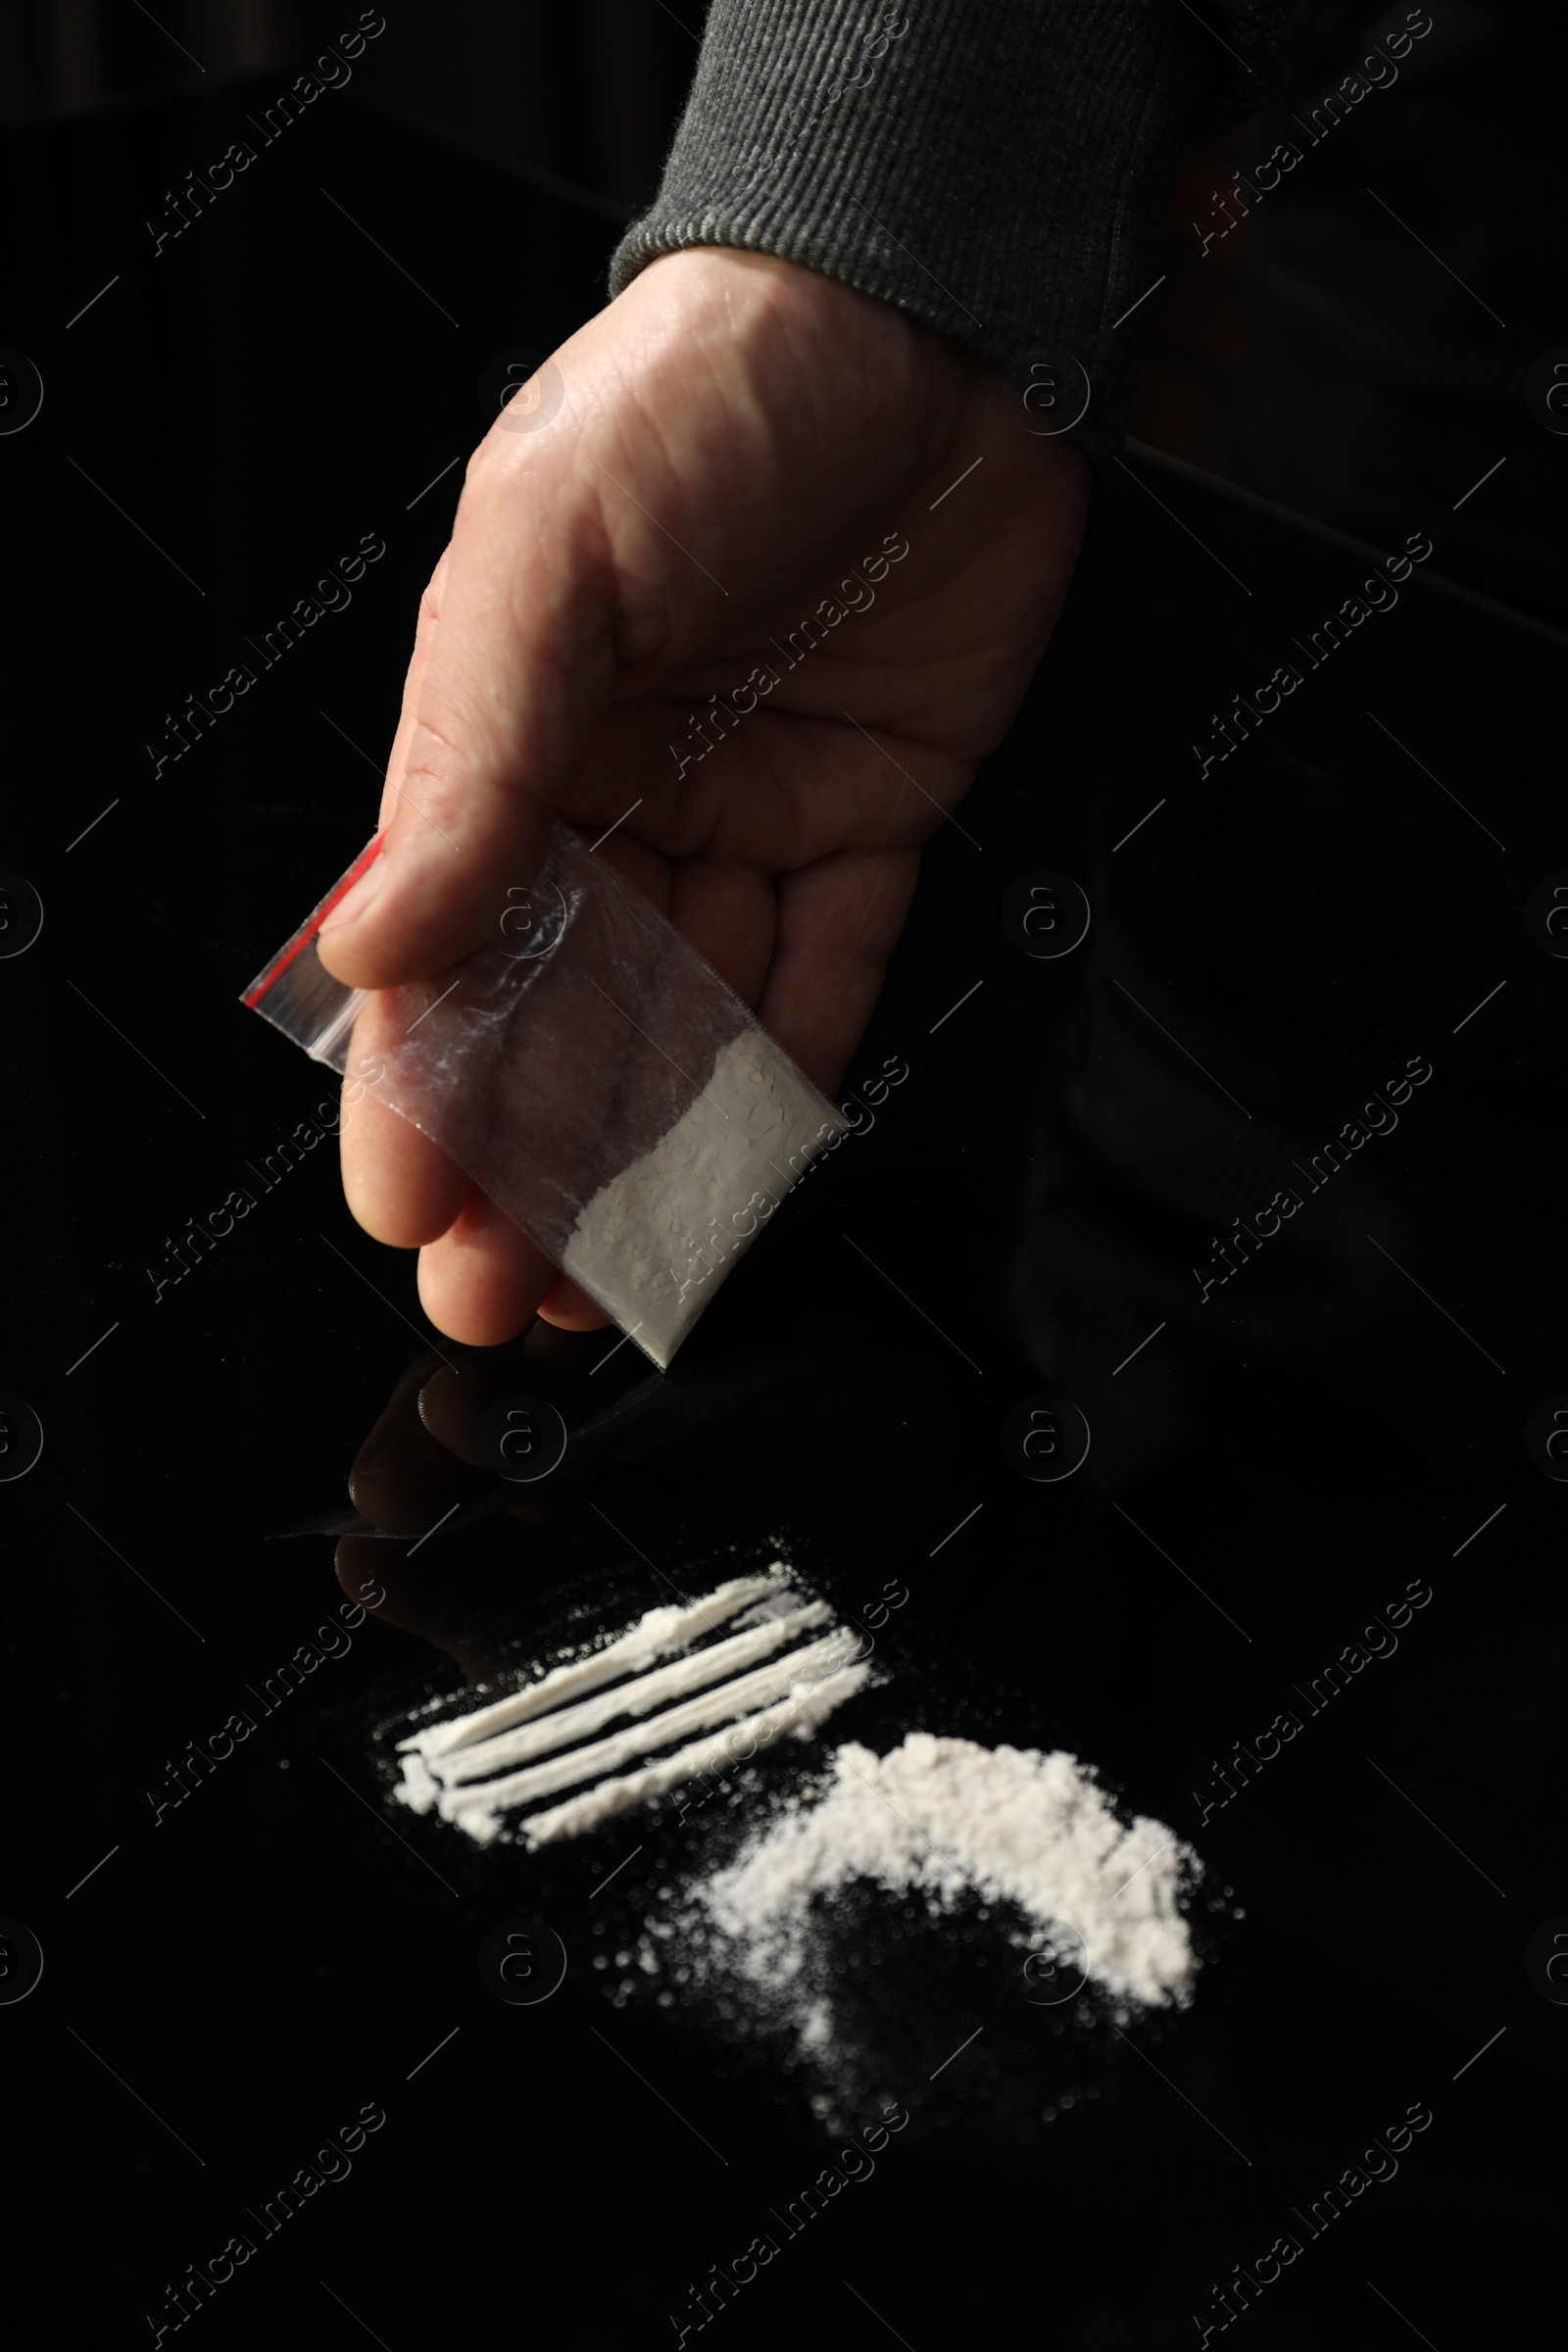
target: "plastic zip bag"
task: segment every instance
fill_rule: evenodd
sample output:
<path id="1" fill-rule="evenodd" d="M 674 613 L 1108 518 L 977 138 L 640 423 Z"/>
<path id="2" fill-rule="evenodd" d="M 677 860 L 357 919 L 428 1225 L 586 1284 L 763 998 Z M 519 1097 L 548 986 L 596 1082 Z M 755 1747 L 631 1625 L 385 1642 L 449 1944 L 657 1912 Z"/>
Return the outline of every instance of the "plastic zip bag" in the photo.
<path id="1" fill-rule="evenodd" d="M 319 925 L 381 850 L 374 840 L 241 998 L 308 1053 L 424 1132 L 663 1369 L 727 1273 L 817 1153 L 851 1129 L 737 998 L 654 907 L 559 822 L 538 882 L 510 890 L 497 938 L 434 979 L 370 993 L 343 986 L 319 962 Z"/>

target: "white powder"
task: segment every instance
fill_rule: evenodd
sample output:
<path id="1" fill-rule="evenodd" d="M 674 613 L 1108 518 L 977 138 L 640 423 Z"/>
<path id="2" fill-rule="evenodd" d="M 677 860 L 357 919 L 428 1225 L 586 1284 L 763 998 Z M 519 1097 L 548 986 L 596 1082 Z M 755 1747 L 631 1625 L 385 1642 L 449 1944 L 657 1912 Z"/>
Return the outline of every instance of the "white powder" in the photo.
<path id="1" fill-rule="evenodd" d="M 982 1747 L 965 1740 L 912 1733 L 885 1758 L 855 1742 L 842 1745 L 831 1759 L 831 1781 L 815 1802 L 789 1804 L 727 1867 L 697 1887 L 698 1919 L 717 1940 L 714 1951 L 793 2019 L 804 2049 L 821 2048 L 832 2040 L 831 1994 L 815 1969 L 811 1901 L 863 1878 L 896 1892 L 921 1894 L 938 1915 L 968 1895 L 1015 1904 L 1032 1931 L 1012 1934 L 1018 1945 L 1053 1941 L 1122 2002 L 1164 2003 L 1186 1999 L 1197 1967 L 1178 1893 L 1197 1857 L 1172 1832 L 1146 1816 L 1122 1823 L 1087 1769 L 1068 1753 Z M 1088 1955 L 1064 1934 L 1075 1930 Z"/>
<path id="2" fill-rule="evenodd" d="M 561 1260 L 565 1273 L 593 1295 L 663 1369 L 718 1285 L 826 1139 L 849 1125 L 764 1031 L 752 1025 L 719 1052 L 707 1087 L 654 1148 L 600 1189 L 583 1207 Z"/>
<path id="3" fill-rule="evenodd" d="M 639 1958 L 651 1975 L 679 1958 L 679 1981 L 741 1991 L 746 2009 L 790 2025 L 802 2054 L 823 2067 L 841 2060 L 827 1904 L 858 1880 L 920 1902 L 937 1921 L 973 1898 L 1012 1908 L 1008 1939 L 1083 1969 L 1120 2010 L 1186 2002 L 1198 1968 L 1181 1896 L 1200 1865 L 1192 1848 L 1153 1818 L 1121 1819 L 1088 1768 L 1067 1752 L 998 1747 L 915 1732 L 884 1757 L 854 1741 L 832 1753 L 819 1786 L 782 1803 L 728 1865 L 693 1886 L 675 1917 L 648 1921 Z M 721 1775 L 788 1733 L 804 1740 L 871 1678 L 855 1633 L 794 1588 L 782 1561 L 762 1576 L 735 1579 L 692 1602 L 651 1610 L 619 1637 L 501 1700 L 403 1740 L 404 1802 L 458 1824 L 476 1843 L 490 1844 L 519 1810 L 514 1838 L 530 1849 L 596 1830 L 614 1816 L 714 1772 Z"/>
<path id="4" fill-rule="evenodd" d="M 438 1804 L 443 1818 L 467 1821 L 478 1803 L 491 1812 L 513 1809 L 531 1800 L 606 1775 L 619 1774 L 627 1763 L 717 1725 L 732 1725 L 752 1707 L 766 1706 L 851 1663 L 861 1637 L 853 1629 L 838 1629 L 800 1649 L 597 1740 L 549 1757 L 474 1788 L 460 1787 L 444 1789 Z"/>
<path id="5" fill-rule="evenodd" d="M 826 1716 L 861 1688 L 871 1672 L 867 1664 L 856 1662 L 797 1687 L 788 1698 L 738 1721 L 628 1776 L 608 1779 L 559 1806 L 528 1816 L 520 1827 L 530 1849 L 562 1838 L 578 1836 L 631 1806 L 642 1803 L 711 1771 L 720 1771 L 786 1733 L 803 1740 L 811 1736 Z M 458 1816 L 472 1837 L 485 1841 L 490 1816 Z"/>
<path id="6" fill-rule="evenodd" d="M 429 1758 L 483 1739 L 645 1667 L 656 1658 L 681 1648 L 751 1604 L 774 1601 L 784 1592 L 785 1564 L 775 1561 L 764 1575 L 730 1580 L 695 1602 L 659 1605 L 649 1610 L 622 1635 L 587 1656 L 557 1667 L 532 1684 L 499 1701 L 399 1741 L 398 1748 Z"/>
<path id="7" fill-rule="evenodd" d="M 445 1787 L 487 1778 L 507 1766 L 516 1766 L 593 1734 L 622 1715 L 643 1716 L 767 1658 L 798 1633 L 830 1624 L 833 1615 L 825 1602 L 813 1601 L 789 1610 L 755 1627 L 694 1652 L 672 1664 L 641 1673 L 632 1684 L 614 1687 L 575 1705 L 563 1706 L 493 1738 L 466 1744 L 431 1762 L 432 1777 Z"/>
<path id="8" fill-rule="evenodd" d="M 802 1597 L 777 1560 L 764 1575 L 731 1580 L 698 1600 L 650 1609 L 632 1628 L 589 1654 L 560 1665 L 510 1696 L 399 1740 L 403 1780 L 394 1794 L 416 1813 L 438 1812 L 483 1845 L 500 1836 L 506 1814 L 575 1787 L 581 1793 L 521 1820 L 516 1835 L 531 1848 L 595 1828 L 613 1815 L 752 1754 L 787 1733 L 803 1740 L 867 1681 L 871 1669 L 856 1657 L 862 1636 L 837 1624 L 827 1603 Z M 717 1642 L 705 1639 L 728 1619 L 738 1629 Z M 688 1652 L 667 1666 L 655 1663 L 677 1649 Z"/>

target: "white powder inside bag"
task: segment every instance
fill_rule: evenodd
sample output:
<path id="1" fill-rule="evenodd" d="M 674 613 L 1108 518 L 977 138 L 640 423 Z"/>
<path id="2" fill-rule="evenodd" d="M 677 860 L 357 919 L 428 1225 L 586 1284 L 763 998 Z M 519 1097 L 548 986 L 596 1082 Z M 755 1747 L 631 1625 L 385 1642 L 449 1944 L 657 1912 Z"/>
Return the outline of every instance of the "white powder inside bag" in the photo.
<path id="1" fill-rule="evenodd" d="M 831 2002 L 814 1974 L 812 1900 L 863 1878 L 899 1893 L 924 1893 L 931 1911 L 946 1911 L 970 1894 L 1018 1906 L 1033 1933 L 1014 1941 L 1050 1941 L 1052 1931 L 1075 1930 L 1086 1947 L 1088 1975 L 1121 2000 L 1152 2005 L 1186 1999 L 1197 1966 L 1178 1894 L 1197 1857 L 1169 1829 L 1146 1817 L 1123 1823 L 1087 1769 L 1068 1753 L 985 1747 L 964 1740 L 913 1732 L 885 1758 L 853 1741 L 836 1749 L 824 1792 L 813 1802 L 789 1805 L 728 1866 L 695 1889 L 699 1915 L 743 1977 L 779 2001 L 808 2049 L 831 2040 Z"/>
<path id="2" fill-rule="evenodd" d="M 732 1264 L 753 1240 L 815 1152 L 848 1125 L 765 1032 L 753 1025 L 719 1051 L 709 1083 L 657 1145 L 599 1190 L 582 1208 L 561 1260 L 565 1273 L 593 1295 L 664 1369 Z"/>

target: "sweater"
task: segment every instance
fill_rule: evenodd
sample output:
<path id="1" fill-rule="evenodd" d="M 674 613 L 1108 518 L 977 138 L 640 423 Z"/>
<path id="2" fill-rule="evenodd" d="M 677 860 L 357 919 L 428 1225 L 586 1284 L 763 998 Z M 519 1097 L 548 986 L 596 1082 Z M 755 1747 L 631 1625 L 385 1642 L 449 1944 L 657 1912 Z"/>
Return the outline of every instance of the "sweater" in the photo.
<path id="1" fill-rule="evenodd" d="M 1089 402 L 1075 430 L 1092 460 L 1103 461 L 1121 441 L 1133 316 L 1159 276 L 1159 236 L 1177 147 L 1239 122 L 1257 104 L 1293 11 L 1289 0 L 939 0 L 937 5 L 875 6 L 874 0 L 713 0 L 693 84 L 654 204 L 626 232 L 612 261 L 612 295 L 658 256 L 702 244 L 769 253 L 818 270 L 895 305 L 1027 382 L 1037 360 L 1076 361 Z"/>

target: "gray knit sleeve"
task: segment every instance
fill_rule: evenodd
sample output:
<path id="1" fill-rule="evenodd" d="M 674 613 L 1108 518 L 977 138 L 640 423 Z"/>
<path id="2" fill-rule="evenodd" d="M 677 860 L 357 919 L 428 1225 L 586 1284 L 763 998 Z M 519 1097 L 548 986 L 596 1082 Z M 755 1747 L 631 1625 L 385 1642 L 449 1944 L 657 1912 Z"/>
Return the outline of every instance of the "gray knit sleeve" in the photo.
<path id="1" fill-rule="evenodd" d="M 1078 435 L 1101 458 L 1120 441 L 1131 307 L 1158 275 L 1159 226 L 1177 146 L 1241 118 L 1256 100 L 1290 9 L 1284 0 L 713 0 L 692 88 L 654 205 L 626 233 L 612 262 L 612 294 L 659 255 L 700 244 L 744 248 L 797 261 L 901 307 L 981 355 L 1015 369 L 1029 353 L 1070 354 L 1087 373 L 1091 397 Z"/>

